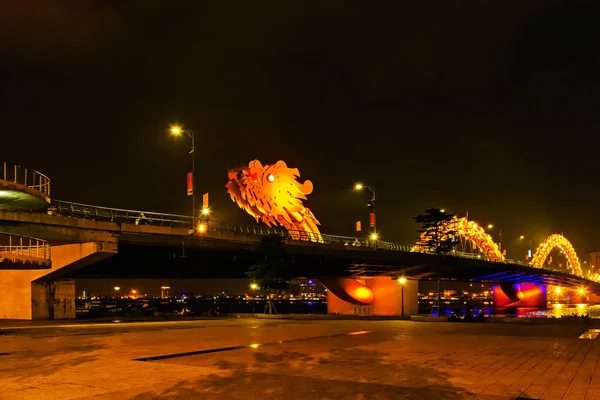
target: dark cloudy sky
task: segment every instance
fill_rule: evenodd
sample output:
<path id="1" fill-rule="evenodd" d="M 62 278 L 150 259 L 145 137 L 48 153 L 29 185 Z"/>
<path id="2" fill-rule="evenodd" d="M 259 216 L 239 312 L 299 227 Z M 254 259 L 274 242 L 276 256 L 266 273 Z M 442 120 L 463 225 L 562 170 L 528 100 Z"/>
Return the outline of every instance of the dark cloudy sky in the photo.
<path id="1" fill-rule="evenodd" d="M 185 173 L 188 167 L 187 145 L 167 137 L 166 127 L 175 120 L 198 131 L 198 192 L 210 191 L 217 218 L 249 223 L 253 221 L 227 198 L 225 187 L 227 169 L 257 158 L 267 163 L 282 159 L 299 168 L 304 178 L 312 180 L 316 189 L 307 202 L 328 233 L 353 234 L 354 222 L 361 217 L 366 225 L 366 193 L 361 197 L 350 189 L 357 179 L 378 189 L 379 229 L 384 239 L 407 243 L 417 235 L 411 217 L 427 207 L 438 206 L 502 227 L 507 246 L 522 233 L 540 238 L 552 232 L 564 232 L 581 252 L 600 247 L 598 199 L 598 146 L 600 1 L 494 1 L 410 2 L 406 1 L 238 2 L 169 1 L 3 0 L 0 6 L 0 115 L 3 158 L 43 171 L 52 179 L 54 198 L 116 207 L 182 213 L 190 209 L 185 194 Z"/>

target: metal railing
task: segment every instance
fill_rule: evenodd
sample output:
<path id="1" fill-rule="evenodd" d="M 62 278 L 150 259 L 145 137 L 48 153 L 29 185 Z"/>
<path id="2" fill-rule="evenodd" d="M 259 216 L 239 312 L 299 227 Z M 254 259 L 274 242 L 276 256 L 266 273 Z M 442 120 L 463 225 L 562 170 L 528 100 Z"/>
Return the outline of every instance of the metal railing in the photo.
<path id="1" fill-rule="evenodd" d="M 84 204 L 57 200 L 53 200 L 49 208 L 49 212 L 65 216 L 106 221 L 131 223 L 152 225 L 182 227 L 191 226 L 193 220 L 190 216 L 142 211 L 112 208 Z"/>
<path id="2" fill-rule="evenodd" d="M 0 258 L 5 258 L 26 256 L 26 257 L 44 260 L 51 260 L 51 246 L 47 241 L 36 238 L 10 235 L 0 233 Z"/>
<path id="3" fill-rule="evenodd" d="M 3 162 L 3 166 L 2 179 L 9 182 L 23 185 L 43 193 L 49 197 L 50 195 L 50 179 L 43 174 L 35 170 L 7 162 Z"/>

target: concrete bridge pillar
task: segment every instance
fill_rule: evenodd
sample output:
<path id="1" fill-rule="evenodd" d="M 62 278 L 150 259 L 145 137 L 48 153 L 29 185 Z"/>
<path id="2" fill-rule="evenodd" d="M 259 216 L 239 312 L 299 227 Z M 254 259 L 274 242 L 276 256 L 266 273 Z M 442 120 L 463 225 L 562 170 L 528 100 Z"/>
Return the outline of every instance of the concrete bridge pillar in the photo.
<path id="1" fill-rule="evenodd" d="M 332 280 L 321 280 L 324 286 L 328 288 L 327 298 L 328 302 L 328 314 L 355 315 L 396 316 L 402 316 L 402 308 L 404 308 L 404 316 L 416 315 L 418 311 L 418 280 L 407 280 L 403 285 L 388 275 L 381 277 L 370 277 L 361 279 L 343 278 Z M 356 280 L 361 286 L 357 286 L 359 291 L 363 284 L 372 291 L 373 296 L 360 302 L 360 297 L 350 293 Z M 346 288 L 343 292 L 341 288 Z"/>
<path id="2" fill-rule="evenodd" d="M 75 282 L 64 277 L 69 272 L 111 256 L 117 253 L 117 241 L 108 243 L 93 242 L 55 246 L 51 247 L 51 255 L 52 265 L 51 269 L 37 270 L 0 270 L 0 319 L 22 319 L 26 320 L 39 319 L 58 319 L 75 318 Z"/>
<path id="3" fill-rule="evenodd" d="M 520 307 L 524 307 L 547 308 L 547 289 L 546 285 L 537 284 L 526 282 L 514 284 L 510 282 L 492 286 L 494 309 L 498 310 L 502 310 Z"/>

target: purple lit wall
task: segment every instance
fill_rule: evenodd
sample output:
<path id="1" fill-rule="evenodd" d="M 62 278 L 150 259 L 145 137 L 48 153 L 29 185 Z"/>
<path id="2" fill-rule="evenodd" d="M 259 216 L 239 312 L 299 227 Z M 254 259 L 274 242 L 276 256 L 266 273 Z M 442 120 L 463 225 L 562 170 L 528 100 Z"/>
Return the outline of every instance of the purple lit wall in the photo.
<path id="1" fill-rule="evenodd" d="M 528 282 L 515 284 L 503 284 L 492 286 L 494 307 L 499 308 L 526 307 L 546 307 L 547 303 L 547 289 L 545 285 L 538 285 Z"/>

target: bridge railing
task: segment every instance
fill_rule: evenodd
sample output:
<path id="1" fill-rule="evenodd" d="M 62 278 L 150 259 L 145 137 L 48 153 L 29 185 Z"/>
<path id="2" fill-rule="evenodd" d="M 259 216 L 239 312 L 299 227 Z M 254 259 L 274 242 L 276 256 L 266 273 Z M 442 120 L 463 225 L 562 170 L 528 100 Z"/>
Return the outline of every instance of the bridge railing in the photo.
<path id="1" fill-rule="evenodd" d="M 10 182 L 22 185 L 36 190 L 43 193 L 49 197 L 50 195 L 50 179 L 43 174 L 35 170 L 14 164 L 7 162 L 3 162 L 3 169 L 1 179 Z"/>
<path id="2" fill-rule="evenodd" d="M 58 200 L 53 200 L 49 211 L 62 215 L 73 217 L 107 221 L 166 226 L 184 227 L 192 225 L 191 217 L 182 215 L 152 212 L 113 208 L 90 205 Z"/>
<path id="3" fill-rule="evenodd" d="M 207 220 L 203 219 L 201 223 L 205 231 L 223 234 L 254 236 L 258 237 L 276 235 L 290 241 L 299 241 L 348 248 L 356 247 L 367 248 L 376 248 L 381 250 L 429 253 L 425 250 L 414 250 L 414 244 L 404 245 L 379 240 L 375 241 L 369 239 L 325 234 L 315 234 L 303 231 L 289 231 L 282 227 L 271 227 L 255 225 L 244 225 L 220 221 Z M 192 217 L 183 215 L 142 211 L 104 207 L 57 200 L 53 200 L 50 210 L 66 216 L 118 222 L 177 227 L 192 227 Z M 483 256 L 478 254 L 453 251 L 445 255 L 463 258 L 485 260 Z M 506 263 L 526 266 L 530 264 L 519 261 L 506 259 Z"/>
<path id="4" fill-rule="evenodd" d="M 319 234 L 303 231 L 289 231 L 282 227 L 268 227 L 262 226 L 242 225 L 217 221 L 208 221 L 208 223 L 204 222 L 203 229 L 208 232 L 223 233 L 227 234 L 253 236 L 278 236 L 290 241 L 294 241 L 311 242 L 317 244 L 323 244 L 344 247 L 363 247 L 394 251 L 410 251 L 413 245 L 401 245 L 384 241 L 376 241 L 354 237 L 324 234 Z"/>
<path id="5" fill-rule="evenodd" d="M 47 260 L 51 260 L 51 246 L 47 241 L 36 238 L 10 235 L 0 233 L 0 258 L 8 258 L 16 256 L 22 256 L 39 259 Z"/>

